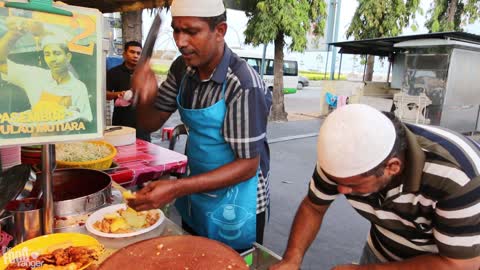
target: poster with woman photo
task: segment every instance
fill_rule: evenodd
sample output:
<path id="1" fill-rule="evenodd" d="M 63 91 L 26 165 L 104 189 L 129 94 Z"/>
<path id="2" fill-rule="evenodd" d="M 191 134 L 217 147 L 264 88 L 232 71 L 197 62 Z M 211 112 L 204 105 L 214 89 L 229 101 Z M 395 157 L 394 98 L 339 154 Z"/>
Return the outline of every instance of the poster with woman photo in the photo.
<path id="1" fill-rule="evenodd" d="M 101 48 L 102 14 L 96 10 L 62 5 L 57 7 L 73 12 L 73 16 L 67 16 L 35 11 L 4 7 L 4 2 L 0 0 L 0 145 L 55 143 L 61 141 L 85 140 L 99 138 L 103 135 L 103 112 L 102 108 L 105 95 L 102 91 L 102 53 Z"/>

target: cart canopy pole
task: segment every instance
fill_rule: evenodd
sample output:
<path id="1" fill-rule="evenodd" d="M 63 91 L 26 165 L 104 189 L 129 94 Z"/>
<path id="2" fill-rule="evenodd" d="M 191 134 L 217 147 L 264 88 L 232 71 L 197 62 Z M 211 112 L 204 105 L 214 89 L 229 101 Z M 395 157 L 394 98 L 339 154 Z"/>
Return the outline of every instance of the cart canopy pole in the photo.
<path id="1" fill-rule="evenodd" d="M 53 191 L 53 173 L 55 165 L 55 146 L 51 144 L 44 144 L 42 150 L 42 174 L 41 181 L 42 179 L 43 201 L 43 224 L 44 234 L 49 234 L 53 233 L 54 212 Z"/>
<path id="2" fill-rule="evenodd" d="M 365 81 L 366 69 L 367 65 L 367 61 L 368 55 L 365 55 L 365 61 L 364 65 L 363 78 L 364 79 L 362 79 L 364 83 Z"/>
<path id="3" fill-rule="evenodd" d="M 341 70 L 343 57 L 343 53 L 341 53 L 340 56 L 339 69 L 338 73 L 337 80 L 340 80 Z"/>

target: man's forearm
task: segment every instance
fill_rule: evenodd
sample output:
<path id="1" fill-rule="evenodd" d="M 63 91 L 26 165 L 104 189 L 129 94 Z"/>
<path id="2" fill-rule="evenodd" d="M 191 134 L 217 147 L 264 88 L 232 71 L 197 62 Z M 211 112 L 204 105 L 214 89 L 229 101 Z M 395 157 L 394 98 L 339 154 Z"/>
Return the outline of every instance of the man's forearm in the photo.
<path id="1" fill-rule="evenodd" d="M 179 196 L 184 196 L 190 194 L 202 192 L 206 192 L 230 186 L 241 182 L 251 178 L 256 175 L 260 159 L 259 156 L 251 159 L 237 159 L 234 161 L 211 171 L 201 174 L 182 179 L 182 181 L 177 181 L 177 188 Z"/>
<path id="2" fill-rule="evenodd" d="M 300 265 L 303 259 L 304 254 L 315 238 L 321 226 L 323 218 L 328 206 L 316 206 L 310 201 L 308 197 L 305 197 L 298 209 L 292 226 L 287 248 L 284 254 L 283 260 L 291 262 Z"/>
<path id="3" fill-rule="evenodd" d="M 149 132 L 153 132 L 161 128 L 167 120 L 168 120 L 172 113 L 168 112 L 163 112 L 156 109 L 152 105 L 142 104 L 138 103 L 136 108 L 137 112 L 137 124 L 145 130 Z"/>
<path id="4" fill-rule="evenodd" d="M 109 91 L 107 89 L 106 94 L 107 101 L 108 100 L 113 100 L 117 98 L 118 98 L 119 92 Z"/>
<path id="5" fill-rule="evenodd" d="M 375 264 L 365 265 L 359 266 L 358 270 L 404 270 L 402 269 L 416 270 L 476 270 L 480 269 L 480 257 L 472 259 L 463 260 L 453 259 L 437 255 L 431 254 L 433 255 L 425 255 L 419 256 L 402 261 L 396 262 L 392 262 L 380 264 Z"/>

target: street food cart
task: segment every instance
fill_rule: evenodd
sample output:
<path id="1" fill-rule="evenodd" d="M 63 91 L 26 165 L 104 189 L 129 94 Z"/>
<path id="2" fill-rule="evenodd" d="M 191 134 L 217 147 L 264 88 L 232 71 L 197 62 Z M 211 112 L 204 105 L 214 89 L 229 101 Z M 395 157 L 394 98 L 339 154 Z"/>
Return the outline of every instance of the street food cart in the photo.
<path id="1" fill-rule="evenodd" d="M 480 36 L 463 32 L 447 32 L 372 39 L 353 41 L 347 41 L 332 43 L 335 47 L 340 47 L 340 53 L 350 54 L 371 55 L 385 57 L 390 62 L 386 85 L 381 90 L 392 93 L 395 113 L 403 120 L 416 123 L 437 125 L 464 133 L 469 133 L 478 131 L 480 103 L 480 77 L 476 74 L 480 66 Z M 365 84 L 372 85 L 371 81 Z"/>

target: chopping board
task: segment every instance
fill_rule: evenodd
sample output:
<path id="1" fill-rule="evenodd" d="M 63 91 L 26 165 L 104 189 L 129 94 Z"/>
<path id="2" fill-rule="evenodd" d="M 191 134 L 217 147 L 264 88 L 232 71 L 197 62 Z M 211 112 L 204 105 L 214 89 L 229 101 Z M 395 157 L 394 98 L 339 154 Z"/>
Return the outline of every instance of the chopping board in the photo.
<path id="1" fill-rule="evenodd" d="M 122 126 L 107 126 L 107 128 L 104 133 L 104 140 L 115 146 L 121 146 L 134 144 L 136 140 L 136 131 L 134 128 Z"/>
<path id="2" fill-rule="evenodd" d="M 230 270 L 239 269 L 244 270 L 249 269 L 244 260 L 238 253 L 226 245 L 217 241 L 202 237 L 185 235 L 183 236 L 174 236 L 160 237 L 138 242 L 119 250 L 105 260 L 98 268 L 98 270 L 109 270 L 130 269 L 153 270 L 161 269 L 170 270 Z"/>

